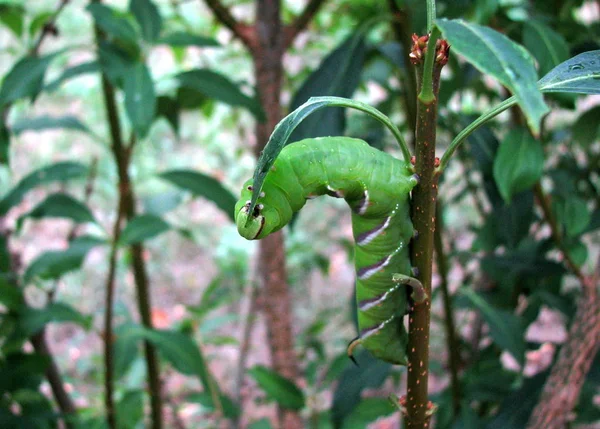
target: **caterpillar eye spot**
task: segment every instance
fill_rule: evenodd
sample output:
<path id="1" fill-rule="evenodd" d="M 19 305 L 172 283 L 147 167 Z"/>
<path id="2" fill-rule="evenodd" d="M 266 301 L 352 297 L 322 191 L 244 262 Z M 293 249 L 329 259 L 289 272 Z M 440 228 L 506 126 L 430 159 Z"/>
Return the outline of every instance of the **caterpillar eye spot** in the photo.
<path id="1" fill-rule="evenodd" d="M 260 214 L 260 206 L 255 206 L 252 214 L 253 217 L 258 217 Z"/>
<path id="2" fill-rule="evenodd" d="M 253 186 L 251 185 L 250 184 L 247 188 L 248 191 L 252 191 L 253 190 Z"/>

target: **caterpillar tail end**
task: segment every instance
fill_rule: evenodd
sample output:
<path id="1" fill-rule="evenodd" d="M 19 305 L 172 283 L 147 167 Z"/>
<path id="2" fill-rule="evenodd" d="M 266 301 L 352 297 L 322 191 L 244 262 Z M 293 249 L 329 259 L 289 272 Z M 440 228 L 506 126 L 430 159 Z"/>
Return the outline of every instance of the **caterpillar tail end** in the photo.
<path id="1" fill-rule="evenodd" d="M 392 276 L 392 281 L 396 283 L 405 284 L 412 288 L 411 298 L 413 299 L 415 303 L 422 303 L 428 299 L 428 296 L 421 282 L 416 278 L 397 273 Z"/>
<path id="2" fill-rule="evenodd" d="M 353 363 L 358 367 L 359 367 L 359 365 L 353 354 L 355 348 L 359 345 L 360 345 L 362 341 L 360 337 L 357 337 L 350 342 L 347 348 L 347 352 L 348 356 Z"/>

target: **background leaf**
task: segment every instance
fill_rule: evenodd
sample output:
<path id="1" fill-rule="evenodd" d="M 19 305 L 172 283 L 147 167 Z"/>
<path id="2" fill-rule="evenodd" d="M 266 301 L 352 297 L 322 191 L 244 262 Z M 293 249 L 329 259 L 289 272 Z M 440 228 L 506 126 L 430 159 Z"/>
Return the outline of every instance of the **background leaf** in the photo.
<path id="1" fill-rule="evenodd" d="M 569 55 L 569 48 L 564 38 L 542 22 L 535 20 L 525 22 L 523 34 L 523 43 L 528 49 L 538 62 L 540 75 L 544 75 L 557 65 L 568 59 Z"/>
<path id="2" fill-rule="evenodd" d="M 124 246 L 139 243 L 157 236 L 171 228 L 171 226 L 159 216 L 148 214 L 142 214 L 131 219 L 127 224 L 121 233 L 119 243 Z"/>
<path id="3" fill-rule="evenodd" d="M 108 35 L 131 44 L 137 44 L 137 35 L 135 30 L 127 18 L 120 14 L 112 8 L 98 3 L 91 3 L 86 8 L 92 15 L 97 26 Z"/>
<path id="4" fill-rule="evenodd" d="M 156 105 L 157 104 L 153 81 L 148 68 L 144 63 L 137 63 L 125 74 L 124 78 L 123 89 L 125 93 L 125 107 L 132 126 L 140 138 L 145 137 L 155 117 Z"/>
<path id="5" fill-rule="evenodd" d="M 263 366 L 254 366 L 247 372 L 268 395 L 272 399 L 276 401 L 282 408 L 297 410 L 304 408 L 305 404 L 305 400 L 303 392 L 290 380 Z"/>
<path id="6" fill-rule="evenodd" d="M 499 190 L 502 196 L 508 204 L 511 200 L 513 195 L 530 188 L 539 180 L 543 172 L 544 162 L 544 152 L 541 143 L 536 139 L 524 128 L 512 130 L 507 134 L 500 145 L 494 161 L 494 177 Z"/>
<path id="7" fill-rule="evenodd" d="M 162 18 L 157 7 L 153 1 L 149 0 L 131 0 L 129 6 L 130 11 L 136 19 L 141 28 L 142 36 L 146 41 L 151 43 L 156 41 L 160 35 L 162 24 Z"/>
<path id="8" fill-rule="evenodd" d="M 539 90 L 536 85 L 537 75 L 532 59 L 526 50 L 503 35 L 487 27 L 469 23 L 461 20 L 452 20 L 440 19 L 435 22 L 451 46 L 452 52 L 458 52 L 483 73 L 494 77 L 511 91 L 516 97 L 527 119 L 528 125 L 535 134 L 539 134 L 541 118 L 549 111 Z"/>
<path id="9" fill-rule="evenodd" d="M 358 86 L 362 67 L 365 60 L 366 46 L 364 32 L 358 32 L 351 35 L 325 58 L 320 65 L 303 83 L 294 96 L 291 102 L 290 110 L 294 110 L 314 96 L 336 96 L 350 98 Z M 297 126 L 290 138 L 290 142 L 312 137 L 344 135 L 346 110 L 340 108 L 321 110 L 310 116 Z"/>
<path id="10" fill-rule="evenodd" d="M 173 170 L 162 173 L 160 177 L 181 189 L 191 192 L 195 196 L 205 198 L 213 202 L 234 222 L 234 208 L 237 200 L 235 196 L 218 181 L 215 179 L 202 173 L 190 170 Z"/>
<path id="11" fill-rule="evenodd" d="M 209 37 L 181 31 L 173 32 L 164 36 L 160 38 L 159 43 L 167 44 L 174 47 L 185 47 L 189 46 L 206 47 L 218 47 L 221 45 L 214 39 Z"/>
<path id="12" fill-rule="evenodd" d="M 21 310 L 19 324 L 28 337 L 38 332 L 49 323 L 60 323 L 69 322 L 77 324 L 87 330 L 91 327 L 92 317 L 84 315 L 66 303 L 56 302 L 47 305 L 46 307 L 39 309 L 28 307 Z"/>
<path id="13" fill-rule="evenodd" d="M 41 116 L 28 118 L 23 118 L 15 122 L 11 128 L 11 131 L 15 134 L 20 134 L 26 131 L 40 131 L 52 129 L 62 128 L 86 133 L 90 133 L 90 129 L 76 117 L 72 116 L 52 116 L 45 115 Z"/>
<path id="14" fill-rule="evenodd" d="M 17 230 L 21 228 L 22 224 L 26 218 L 40 219 L 45 217 L 58 218 L 64 218 L 69 219 L 76 223 L 96 222 L 94 216 L 86 205 L 67 194 L 58 193 L 50 195 L 33 209 L 27 213 L 19 217 L 17 221 Z"/>

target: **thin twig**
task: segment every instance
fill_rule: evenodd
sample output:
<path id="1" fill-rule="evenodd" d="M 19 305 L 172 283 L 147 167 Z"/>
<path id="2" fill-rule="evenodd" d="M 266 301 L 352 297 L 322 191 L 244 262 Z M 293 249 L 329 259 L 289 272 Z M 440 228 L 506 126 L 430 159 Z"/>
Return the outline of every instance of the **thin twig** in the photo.
<path id="1" fill-rule="evenodd" d="M 235 37 L 239 38 L 251 51 L 255 49 L 256 45 L 256 38 L 254 28 L 245 24 L 238 22 L 227 7 L 222 4 L 220 0 L 204 0 L 204 1 L 215 17 L 233 33 Z"/>
<path id="2" fill-rule="evenodd" d="M 293 42 L 297 35 L 303 31 L 318 11 L 320 7 L 324 4 L 325 0 L 309 0 L 302 12 L 295 19 L 285 30 L 284 49 L 287 49 Z"/>
<path id="3" fill-rule="evenodd" d="M 41 31 L 40 35 L 30 51 L 30 55 L 37 55 L 42 44 L 47 35 L 52 34 L 56 35 L 56 30 L 55 23 L 58 17 L 63 10 L 65 6 L 69 3 L 69 0 L 61 0 L 61 1 L 58 7 L 55 11 L 48 19 L 44 24 Z"/>

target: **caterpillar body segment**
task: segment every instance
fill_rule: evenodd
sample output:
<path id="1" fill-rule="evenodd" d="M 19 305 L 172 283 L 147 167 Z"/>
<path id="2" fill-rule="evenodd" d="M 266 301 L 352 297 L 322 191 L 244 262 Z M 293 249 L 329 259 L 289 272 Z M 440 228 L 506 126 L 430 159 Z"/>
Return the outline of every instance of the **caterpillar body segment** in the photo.
<path id="1" fill-rule="evenodd" d="M 356 292 L 360 335 L 349 347 L 349 354 L 359 343 L 378 358 L 396 364 L 406 364 L 406 352 L 407 334 L 403 324 L 403 318 L 407 308 L 406 282 L 392 281 L 394 273 L 411 274 L 408 244 L 414 233 L 409 214 L 409 194 L 418 181 L 412 171 L 411 165 L 373 148 L 361 140 L 343 137 L 327 137 L 304 140 L 285 146 L 265 178 L 262 189 L 253 189 L 251 179 L 245 183 L 235 213 L 239 233 L 247 239 L 259 239 L 282 228 L 291 220 L 293 213 L 301 209 L 307 200 L 323 194 L 345 199 L 352 211 L 352 224 L 355 243 Z M 249 203 L 253 192 L 261 192 L 253 213 L 248 213 Z"/>

